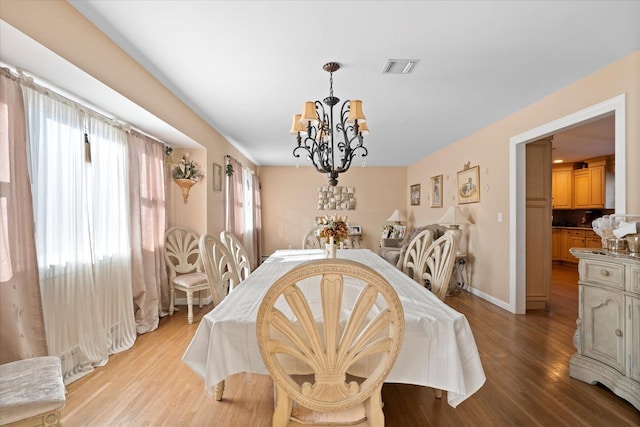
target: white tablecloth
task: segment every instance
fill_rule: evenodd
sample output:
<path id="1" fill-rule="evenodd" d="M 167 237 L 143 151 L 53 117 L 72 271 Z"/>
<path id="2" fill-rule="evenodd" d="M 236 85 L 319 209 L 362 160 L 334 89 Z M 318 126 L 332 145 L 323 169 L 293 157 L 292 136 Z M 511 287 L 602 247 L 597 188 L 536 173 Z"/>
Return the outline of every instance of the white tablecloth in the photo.
<path id="1" fill-rule="evenodd" d="M 465 316 L 442 302 L 434 295 L 373 252 L 366 249 L 346 249 L 337 251 L 337 257 L 358 261 L 376 270 L 393 285 L 402 302 L 405 316 L 405 334 L 400 354 L 385 382 L 392 383 L 406 383 L 433 387 L 447 391 L 448 403 L 454 407 L 478 390 L 484 384 L 485 376 L 472 332 Z M 222 380 L 235 373 L 246 372 L 269 375 L 261 357 L 256 335 L 256 318 L 259 305 L 269 286 L 278 278 L 298 264 L 313 259 L 326 258 L 323 250 L 279 250 L 270 257 L 216 307 L 202 319 L 196 333 L 182 359 L 196 374 L 203 378 L 206 392 L 212 395 L 214 386 Z"/>

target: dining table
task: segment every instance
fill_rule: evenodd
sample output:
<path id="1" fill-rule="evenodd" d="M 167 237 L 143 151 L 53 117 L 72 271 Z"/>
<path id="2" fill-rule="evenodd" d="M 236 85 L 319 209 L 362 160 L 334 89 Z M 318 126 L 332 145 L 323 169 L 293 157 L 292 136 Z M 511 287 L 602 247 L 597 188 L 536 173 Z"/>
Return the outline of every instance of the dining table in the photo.
<path id="1" fill-rule="evenodd" d="M 384 383 L 400 383 L 426 386 L 446 391 L 448 404 L 455 407 L 481 388 L 486 379 L 472 330 L 465 316 L 443 302 L 435 295 L 374 252 L 368 249 L 339 249 L 336 256 L 361 263 L 375 270 L 393 286 L 401 301 L 405 319 L 405 332 L 399 356 Z M 228 377 L 238 373 L 269 374 L 261 356 L 256 333 L 257 312 L 264 295 L 272 284 L 280 277 L 296 266 L 304 262 L 327 257 L 326 251 L 319 249 L 290 249 L 275 251 L 216 307 L 202 318 L 196 332 L 183 356 L 182 361 L 204 380 L 204 391 L 213 397 L 218 385 Z"/>

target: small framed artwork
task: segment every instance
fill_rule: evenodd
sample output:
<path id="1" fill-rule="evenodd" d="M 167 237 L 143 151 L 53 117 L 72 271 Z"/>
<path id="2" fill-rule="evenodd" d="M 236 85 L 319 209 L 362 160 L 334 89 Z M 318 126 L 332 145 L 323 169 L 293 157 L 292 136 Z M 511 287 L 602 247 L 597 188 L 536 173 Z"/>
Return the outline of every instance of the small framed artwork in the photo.
<path id="1" fill-rule="evenodd" d="M 475 203 L 480 201 L 479 165 L 473 167 L 465 168 L 464 170 L 457 173 L 457 182 L 458 204 Z"/>
<path id="2" fill-rule="evenodd" d="M 410 185 L 410 193 L 411 205 L 420 205 L 420 184 Z"/>
<path id="3" fill-rule="evenodd" d="M 395 225 L 394 228 L 394 233 L 393 237 L 396 238 L 404 238 L 406 227 L 406 226 L 399 225 Z"/>
<path id="4" fill-rule="evenodd" d="M 358 225 L 348 226 L 348 234 L 351 235 L 362 235 L 361 226 Z"/>
<path id="5" fill-rule="evenodd" d="M 212 178 L 213 191 L 222 191 L 222 168 L 221 164 L 213 163 L 213 180 Z"/>
<path id="6" fill-rule="evenodd" d="M 435 208 L 442 208 L 443 184 L 443 175 L 439 175 L 430 178 L 430 186 L 431 194 L 430 207 Z"/>

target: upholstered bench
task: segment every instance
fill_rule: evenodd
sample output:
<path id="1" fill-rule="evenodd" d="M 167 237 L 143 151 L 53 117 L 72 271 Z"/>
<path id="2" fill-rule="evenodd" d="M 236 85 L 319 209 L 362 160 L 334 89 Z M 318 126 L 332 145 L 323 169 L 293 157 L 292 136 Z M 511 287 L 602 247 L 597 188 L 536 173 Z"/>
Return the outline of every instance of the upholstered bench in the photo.
<path id="1" fill-rule="evenodd" d="M 66 401 L 60 358 L 52 356 L 46 356 L 20 360 L 0 365 L 0 425 L 14 427 L 59 426 L 61 416 L 60 412 Z"/>

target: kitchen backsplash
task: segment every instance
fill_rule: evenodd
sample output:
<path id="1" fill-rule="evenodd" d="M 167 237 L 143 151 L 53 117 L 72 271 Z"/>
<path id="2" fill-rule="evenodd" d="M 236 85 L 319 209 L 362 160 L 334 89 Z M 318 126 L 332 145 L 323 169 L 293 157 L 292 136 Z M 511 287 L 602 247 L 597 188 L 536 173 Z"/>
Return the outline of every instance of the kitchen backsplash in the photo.
<path id="1" fill-rule="evenodd" d="M 553 210 L 553 217 L 552 226 L 580 226 L 591 227 L 592 221 L 605 215 L 611 215 L 615 213 L 615 209 L 593 209 L 589 210 Z"/>

